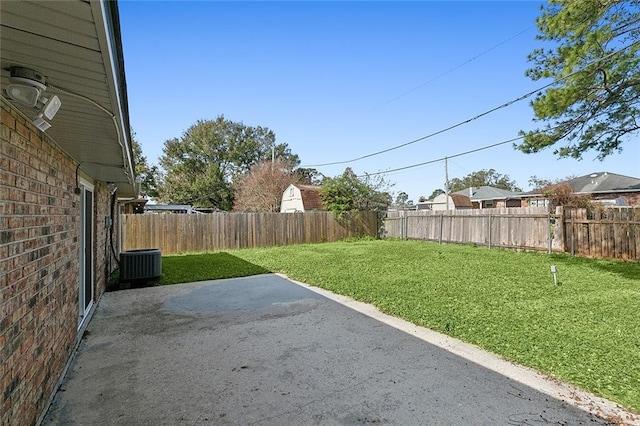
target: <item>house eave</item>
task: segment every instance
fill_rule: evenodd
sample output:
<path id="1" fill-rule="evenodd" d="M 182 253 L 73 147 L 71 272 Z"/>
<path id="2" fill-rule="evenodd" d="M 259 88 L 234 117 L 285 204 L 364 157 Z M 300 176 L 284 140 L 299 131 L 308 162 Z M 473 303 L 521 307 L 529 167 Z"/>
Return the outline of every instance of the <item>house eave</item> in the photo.
<path id="1" fill-rule="evenodd" d="M 46 77 L 44 95 L 57 95 L 63 104 L 50 122 L 51 127 L 40 134 L 67 154 L 78 165 L 79 170 L 96 181 L 112 183 L 117 187 L 117 196 L 130 197 L 136 196 L 135 173 L 131 143 L 121 38 L 116 1 L 98 0 L 68 1 L 42 1 L 24 0 L 2 2 L 0 17 L 0 61 L 2 65 L 0 82 L 1 90 L 9 85 L 10 67 L 15 66 L 36 70 Z M 31 123 L 40 109 L 23 105 L 6 97 L 6 101 Z"/>

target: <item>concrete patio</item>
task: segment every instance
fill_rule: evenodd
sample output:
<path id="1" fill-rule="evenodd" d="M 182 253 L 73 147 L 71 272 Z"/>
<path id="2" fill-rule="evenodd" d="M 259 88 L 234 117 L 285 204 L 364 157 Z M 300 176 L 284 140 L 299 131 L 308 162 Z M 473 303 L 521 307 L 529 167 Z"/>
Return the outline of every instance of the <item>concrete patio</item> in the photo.
<path id="1" fill-rule="evenodd" d="M 385 316 L 370 307 L 310 289 L 277 275 L 267 274 L 252 277 L 130 290 L 106 293 L 101 300 L 76 357 L 43 423 L 55 425 L 171 425 L 175 424 L 346 425 L 361 424 L 444 425 L 458 424 L 515 425 L 550 423 L 575 425 L 609 423 L 594 413 L 611 418 L 626 415 L 608 402 L 577 394 L 570 386 L 558 385 L 536 373 L 508 363 L 478 349 Z M 435 344 L 425 341 L 424 335 L 440 341 Z"/>

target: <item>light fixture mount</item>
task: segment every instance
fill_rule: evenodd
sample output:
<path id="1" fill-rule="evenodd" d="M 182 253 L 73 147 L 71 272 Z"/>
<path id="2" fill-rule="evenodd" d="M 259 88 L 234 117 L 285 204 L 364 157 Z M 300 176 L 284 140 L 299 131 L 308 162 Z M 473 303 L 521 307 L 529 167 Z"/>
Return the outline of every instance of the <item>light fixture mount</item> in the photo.
<path id="1" fill-rule="evenodd" d="M 10 75 L 9 79 L 11 83 L 20 84 L 18 83 L 28 84 L 36 87 L 42 90 L 46 90 L 46 77 L 40 72 L 29 68 L 17 66 L 11 66 L 9 70 L 10 71 Z"/>
<path id="2" fill-rule="evenodd" d="M 11 66 L 9 69 L 10 73 L 9 82 L 5 92 L 9 98 L 17 102 L 32 108 L 36 107 L 43 92 L 46 91 L 46 83 L 45 76 L 39 72 L 28 68 L 16 66 Z"/>
<path id="3" fill-rule="evenodd" d="M 22 104 L 39 110 L 33 122 L 41 131 L 45 131 L 52 126 L 44 119 L 52 120 L 60 108 L 62 103 L 57 95 L 45 96 L 44 93 L 47 89 L 46 82 L 46 77 L 40 72 L 29 68 L 18 66 L 10 66 L 9 84 L 6 89 L 5 92 L 10 99 Z"/>

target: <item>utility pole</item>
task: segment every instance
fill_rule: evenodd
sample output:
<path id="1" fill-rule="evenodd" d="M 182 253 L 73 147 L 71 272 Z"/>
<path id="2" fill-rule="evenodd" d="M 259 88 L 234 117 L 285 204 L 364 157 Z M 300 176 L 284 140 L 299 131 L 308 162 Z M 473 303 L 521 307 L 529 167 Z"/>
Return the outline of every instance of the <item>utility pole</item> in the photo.
<path id="1" fill-rule="evenodd" d="M 446 204 L 446 210 L 449 210 L 449 188 L 448 169 L 448 159 L 449 158 L 445 157 L 445 184 Z"/>

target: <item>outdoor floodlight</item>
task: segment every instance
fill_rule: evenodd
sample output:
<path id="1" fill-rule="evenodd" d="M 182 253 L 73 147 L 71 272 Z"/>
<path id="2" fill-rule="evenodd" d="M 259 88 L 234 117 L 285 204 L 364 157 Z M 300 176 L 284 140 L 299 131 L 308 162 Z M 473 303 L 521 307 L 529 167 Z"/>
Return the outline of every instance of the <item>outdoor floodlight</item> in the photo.
<path id="1" fill-rule="evenodd" d="M 45 79 L 44 75 L 37 71 L 23 67 L 13 66 L 8 70 L 10 71 L 9 84 L 6 90 L 7 96 L 11 99 L 30 107 L 35 107 L 42 93 L 46 90 Z"/>
<path id="2" fill-rule="evenodd" d="M 21 84 L 11 84 L 6 88 L 6 93 L 9 98 L 29 107 L 34 107 L 36 106 L 41 94 L 41 90 L 37 87 Z"/>
<path id="3" fill-rule="evenodd" d="M 48 98 L 42 95 L 46 90 L 45 77 L 42 73 L 28 68 L 13 66 L 9 69 L 10 71 L 9 84 L 5 91 L 8 98 L 26 106 L 34 108 L 41 107 L 32 123 L 42 131 L 45 131 L 52 126 L 44 119 L 52 120 L 56 115 L 62 104 L 61 100 L 57 95 L 53 95 Z"/>
<path id="4" fill-rule="evenodd" d="M 50 120 L 54 118 L 54 117 L 58 111 L 62 104 L 58 96 L 54 95 L 47 100 L 44 106 L 41 111 L 43 115 Z"/>

